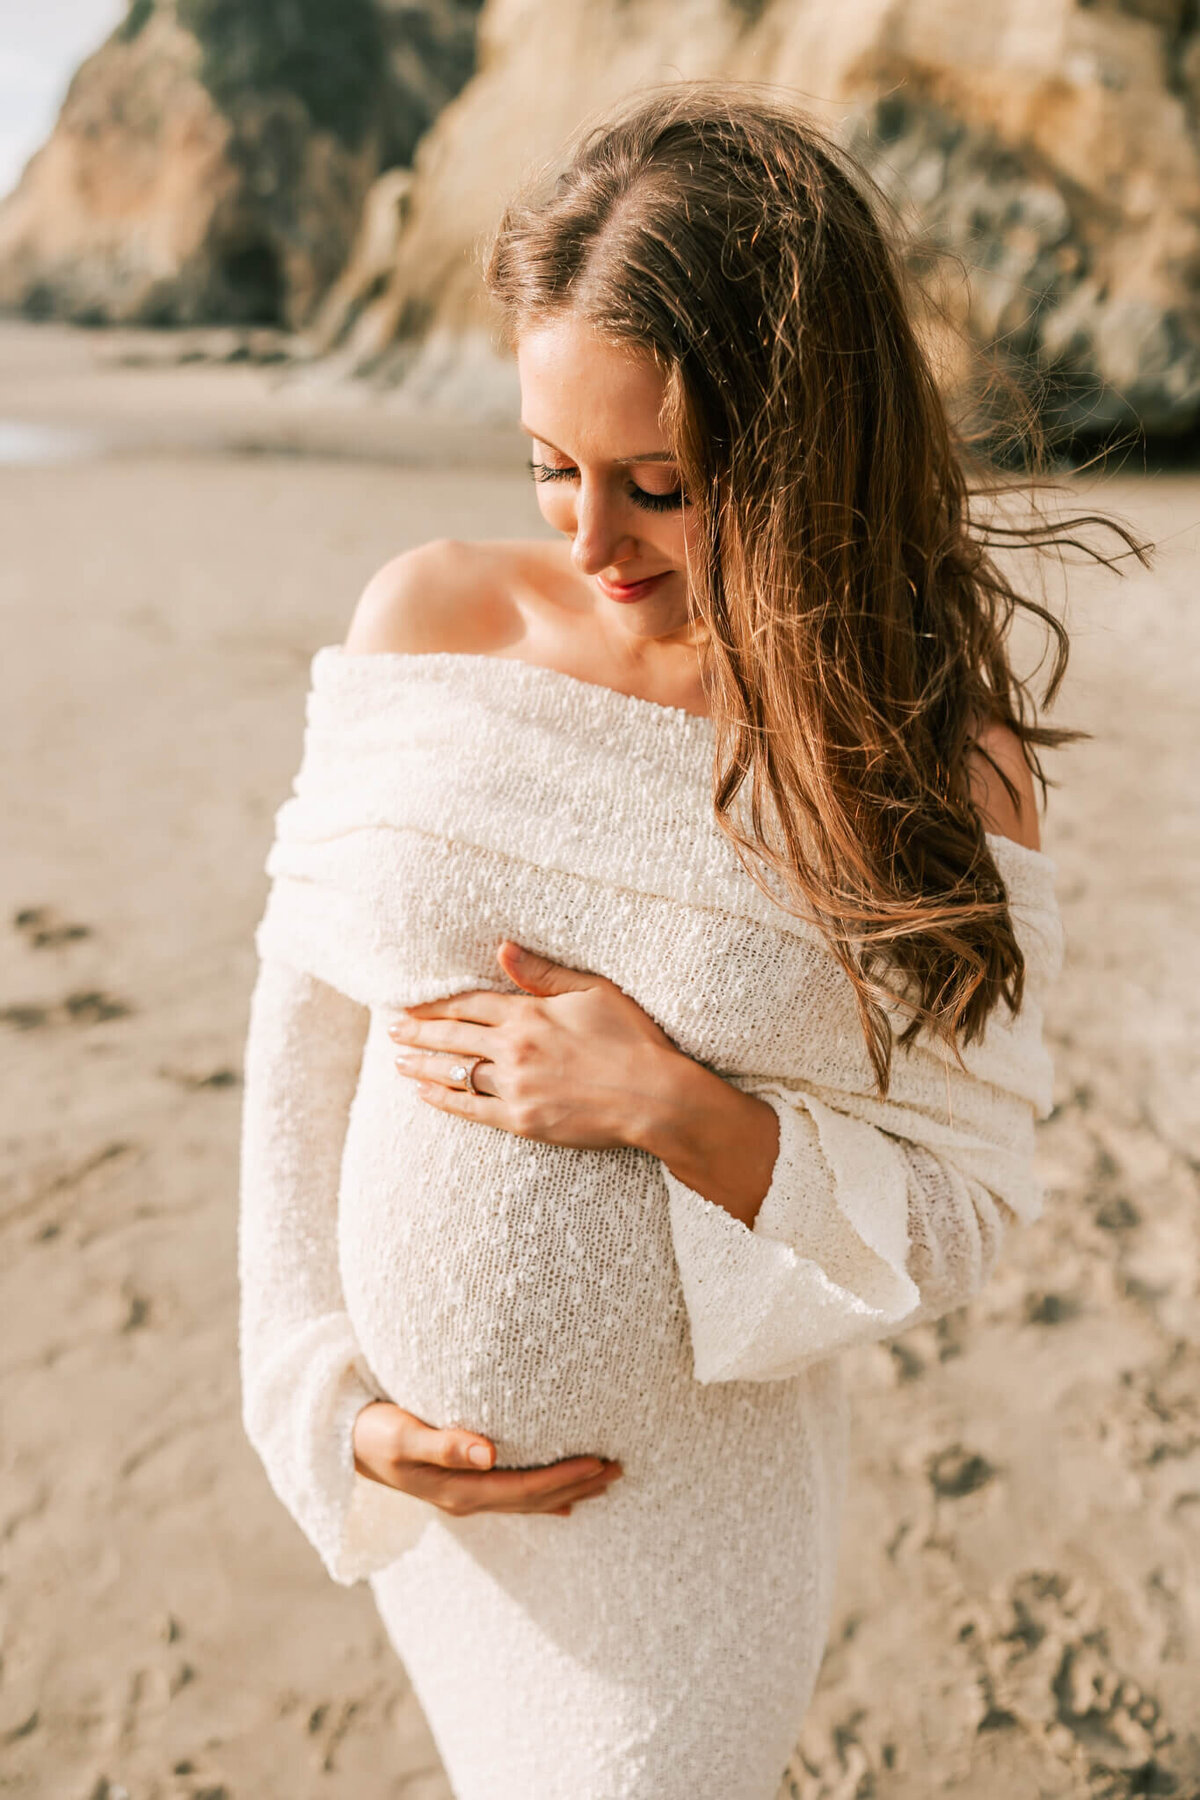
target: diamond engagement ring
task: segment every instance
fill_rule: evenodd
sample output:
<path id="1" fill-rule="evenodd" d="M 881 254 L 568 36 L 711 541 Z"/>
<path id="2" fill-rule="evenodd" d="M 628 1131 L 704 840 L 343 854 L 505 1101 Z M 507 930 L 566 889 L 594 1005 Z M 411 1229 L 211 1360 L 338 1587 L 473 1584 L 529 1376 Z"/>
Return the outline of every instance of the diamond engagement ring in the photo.
<path id="1" fill-rule="evenodd" d="M 458 1061 L 451 1065 L 448 1074 L 453 1081 L 461 1085 L 464 1090 L 476 1094 L 480 1092 L 475 1084 L 474 1078 L 475 1070 L 479 1063 L 487 1059 L 481 1056 L 476 1056 L 464 1061 Z"/>

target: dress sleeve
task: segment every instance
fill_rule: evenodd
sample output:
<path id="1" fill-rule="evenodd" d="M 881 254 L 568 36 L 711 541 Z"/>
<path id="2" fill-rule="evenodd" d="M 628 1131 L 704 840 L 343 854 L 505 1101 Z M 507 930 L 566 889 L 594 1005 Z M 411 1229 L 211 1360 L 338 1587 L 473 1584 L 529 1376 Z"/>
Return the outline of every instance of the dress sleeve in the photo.
<path id="1" fill-rule="evenodd" d="M 385 1396 L 367 1365 L 346 1310 L 338 1272 L 337 1209 L 343 1145 L 367 1030 L 368 1010 L 319 980 L 279 961 L 263 960 L 253 994 L 245 1058 L 239 1226 L 240 1349 L 244 1427 L 277 1495 L 317 1550 L 332 1578 L 347 1585 L 393 1562 L 412 1541 L 418 1503 L 355 1472 L 351 1431 L 360 1408 Z"/>
<path id="2" fill-rule="evenodd" d="M 996 1259 L 1005 1227 L 1017 1216 L 1035 1216 L 1041 1199 L 1032 1166 L 1033 1106 L 1012 1096 L 992 1095 L 997 1141 L 991 1145 L 972 1132 L 960 1152 L 919 1145 L 787 1087 L 737 1082 L 773 1106 L 779 1121 L 779 1145 L 770 1185 L 751 1229 L 686 1186 L 664 1167 L 674 1248 L 690 1324 L 695 1376 L 699 1382 L 782 1379 L 855 1344 L 884 1338 L 964 1304 L 978 1292 Z M 994 1161 L 999 1175 L 991 1183 L 978 1172 Z"/>

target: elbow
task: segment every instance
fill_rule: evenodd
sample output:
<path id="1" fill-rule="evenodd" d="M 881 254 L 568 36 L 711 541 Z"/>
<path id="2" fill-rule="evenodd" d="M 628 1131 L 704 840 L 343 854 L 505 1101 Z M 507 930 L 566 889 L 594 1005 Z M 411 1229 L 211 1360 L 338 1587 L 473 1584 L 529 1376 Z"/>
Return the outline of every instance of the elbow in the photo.
<path id="1" fill-rule="evenodd" d="M 988 1284 L 1002 1254 L 1006 1232 L 1017 1216 L 1010 1207 L 978 1182 L 943 1169 L 940 1183 L 950 1182 L 952 1194 L 943 1189 L 937 1218 L 918 1210 L 910 1218 L 910 1246 L 907 1267 L 919 1295 L 919 1304 L 898 1331 L 937 1320 L 974 1302 Z"/>
<path id="2" fill-rule="evenodd" d="M 974 1300 L 989 1282 L 1001 1256 L 1007 1231 L 1016 1221 L 1016 1216 L 1005 1202 L 981 1188 L 978 1193 L 972 1195 L 978 1236 L 978 1252 L 975 1261 L 975 1277 L 972 1291 L 966 1298 Z"/>

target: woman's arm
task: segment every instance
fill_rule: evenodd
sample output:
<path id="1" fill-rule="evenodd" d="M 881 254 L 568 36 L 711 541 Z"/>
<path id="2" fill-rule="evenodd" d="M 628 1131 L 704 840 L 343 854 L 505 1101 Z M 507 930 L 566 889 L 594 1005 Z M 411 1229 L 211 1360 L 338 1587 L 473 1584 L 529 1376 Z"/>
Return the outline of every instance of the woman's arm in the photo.
<path id="1" fill-rule="evenodd" d="M 246 1048 L 239 1231 L 240 1339 L 244 1426 L 275 1490 L 338 1581 L 349 1583 L 394 1560 L 401 1550 L 382 1532 L 373 1556 L 364 1557 L 350 1542 L 355 1487 L 368 1485 L 355 1473 L 352 1433 L 360 1409 L 382 1397 L 359 1349 L 344 1303 L 338 1274 L 337 1205 L 342 1149 L 366 1031 L 367 1011 L 317 979 L 274 961 L 262 962 L 253 995 Z M 411 1516 L 402 1521 L 401 1548 L 411 1534 Z"/>
<path id="2" fill-rule="evenodd" d="M 1009 1224 L 1036 1211 L 1040 1196 L 1033 1168 L 1033 1106 L 989 1083 L 989 1104 L 979 1113 L 993 1142 L 994 1174 L 980 1178 L 988 1157 L 987 1139 L 956 1159 L 953 1144 L 936 1151 L 780 1087 L 749 1093 L 685 1058 L 663 1057 L 643 1145 L 661 1159 L 670 1197 L 672 1232 L 689 1312 L 698 1380 L 783 1377 L 856 1342 L 883 1339 L 969 1302 L 987 1280 Z M 1033 781 L 1019 742 L 1009 729 L 992 725 L 979 734 L 971 765 L 972 788 L 986 829 L 1036 852 L 1040 843 Z"/>
<path id="3" fill-rule="evenodd" d="M 764 1100 L 738 1088 L 703 1065 L 675 1052 L 664 1052 L 655 1062 L 657 1080 L 649 1083 L 637 1146 L 658 1157 L 675 1179 L 747 1227 L 753 1226 L 770 1185 L 781 1142 L 776 1111 Z"/>
<path id="4" fill-rule="evenodd" d="M 873 1104 L 861 1095 L 812 1094 L 767 1079 L 725 1078 L 684 1056 L 632 1000 L 605 977 L 569 969 L 506 942 L 499 950 L 500 965 L 527 992 L 518 996 L 478 990 L 413 1007 L 393 1029 L 401 1072 L 417 1080 L 420 1096 L 442 1109 L 548 1142 L 586 1147 L 633 1146 L 659 1158 L 666 1184 L 673 1241 L 692 1332 L 697 1380 L 782 1379 L 855 1343 L 881 1338 L 968 1301 L 984 1282 L 1010 1217 L 1034 1215 L 1040 1199 L 1032 1161 L 1034 1103 L 996 1070 L 980 1079 L 935 1062 L 928 1073 L 938 1111 L 943 1088 L 958 1126 L 897 1103 Z M 1020 1089 L 1022 1060 L 1037 1054 L 1038 1026 L 1030 1013 L 1005 1058 Z M 469 1057 L 480 1056 L 475 1092 L 464 1092 L 453 1071 Z"/>
<path id="5" fill-rule="evenodd" d="M 1033 1170 L 1033 1106 L 997 1090 L 991 1125 L 1001 1177 L 990 1185 L 947 1150 L 924 1147 L 802 1093 L 765 1083 L 754 1094 L 732 1091 L 762 1110 L 743 1115 L 746 1166 L 738 1167 L 737 1117 L 711 1086 L 683 1077 L 679 1087 L 692 1094 L 661 1137 L 643 1144 L 663 1162 L 676 1258 L 693 1338 L 694 1372 L 698 1381 L 775 1381 L 853 1345 L 881 1339 L 965 1304 L 986 1282 L 1019 1196 L 1021 1213 L 1035 1212 L 1041 1197 Z M 764 1192 L 761 1164 L 773 1154 Z M 973 1138 L 974 1163 L 987 1147 Z M 763 1130 L 763 1111 L 775 1117 Z"/>
<path id="6" fill-rule="evenodd" d="M 240 1220 L 241 1338 L 244 1425 L 275 1490 L 337 1580 L 347 1584 L 385 1567 L 410 1547 L 435 1507 L 455 1516 L 481 1511 L 561 1513 L 607 1489 L 623 1472 L 613 1460 L 579 1455 L 538 1469 L 495 1469 L 495 1445 L 476 1432 L 426 1423 L 383 1396 L 363 1357 L 345 1307 L 338 1272 L 337 1214 L 341 1159 L 366 1031 L 367 1010 L 315 978 L 269 959 L 262 963 L 252 1002 L 247 1047 Z"/>
<path id="7" fill-rule="evenodd" d="M 695 1376 L 698 1381 L 783 1379 L 856 1343 L 887 1337 L 969 1301 L 986 1279 L 1019 1195 L 1026 1211 L 1037 1205 L 1032 1162 L 1033 1108 L 996 1087 L 988 1095 L 997 1172 L 992 1186 L 967 1164 L 989 1161 L 989 1146 L 973 1132 L 968 1156 L 926 1149 L 812 1097 L 768 1082 L 740 1085 L 683 1056 L 613 984 L 533 957 L 519 960 L 509 950 L 503 966 L 537 992 L 541 1004 L 529 1009 L 519 996 L 469 994 L 412 1008 L 410 1022 L 395 1027 L 402 1071 L 419 1079 L 422 1096 L 442 1109 L 555 1143 L 631 1146 L 659 1158 L 666 1187 L 673 1244 L 690 1325 Z M 486 1057 L 478 1096 L 451 1085 L 447 1066 L 472 1053 Z"/>

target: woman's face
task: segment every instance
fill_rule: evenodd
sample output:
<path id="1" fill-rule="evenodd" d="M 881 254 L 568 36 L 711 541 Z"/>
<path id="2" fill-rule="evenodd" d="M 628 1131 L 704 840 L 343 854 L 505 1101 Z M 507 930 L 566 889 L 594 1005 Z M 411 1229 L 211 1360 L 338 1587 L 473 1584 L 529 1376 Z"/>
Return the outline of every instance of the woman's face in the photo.
<path id="1" fill-rule="evenodd" d="M 602 337 L 587 323 L 567 313 L 532 327 L 519 338 L 517 358 L 522 396 L 522 425 L 532 439 L 533 470 L 542 517 L 571 540 L 571 559 L 580 574 L 591 579 L 605 622 L 640 639 L 690 638 L 686 569 L 691 523 L 689 509 L 681 496 L 679 474 L 660 421 L 665 382 L 651 357 Z"/>

